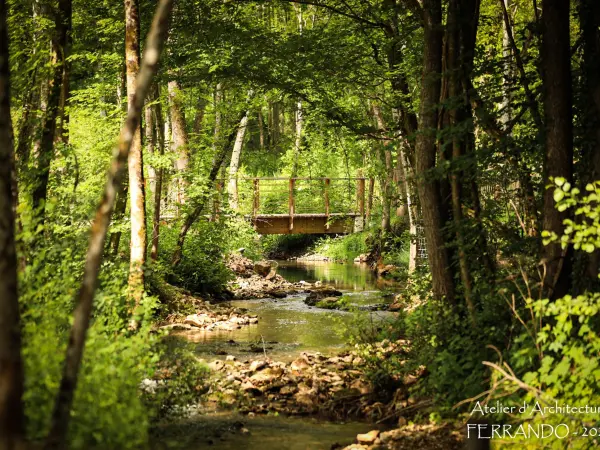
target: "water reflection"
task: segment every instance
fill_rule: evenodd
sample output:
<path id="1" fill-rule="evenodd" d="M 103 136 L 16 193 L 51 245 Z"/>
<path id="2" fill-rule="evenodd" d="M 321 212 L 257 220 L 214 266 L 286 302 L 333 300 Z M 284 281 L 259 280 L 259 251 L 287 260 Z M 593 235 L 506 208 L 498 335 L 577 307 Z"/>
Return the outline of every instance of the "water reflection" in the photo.
<path id="1" fill-rule="evenodd" d="M 177 333 L 195 344 L 196 353 L 223 357 L 229 354 L 245 359 L 266 352 L 268 356 L 282 360 L 294 358 L 301 351 L 320 351 L 324 353 L 333 353 L 344 348 L 343 330 L 353 326 L 356 319 L 355 313 L 309 307 L 303 302 L 307 294 L 300 294 L 278 300 L 274 299 L 248 300 L 231 302 L 237 307 L 244 308 L 259 316 L 259 323 L 231 331 L 206 331 L 202 330 Z M 278 272 L 292 283 L 302 280 L 309 282 L 321 281 L 342 291 L 351 305 L 364 306 L 391 302 L 391 297 L 386 297 L 377 288 L 377 280 L 365 266 L 319 262 L 302 263 L 285 261 L 280 261 Z M 383 318 L 391 317 L 390 313 L 382 312 L 364 312 L 363 315 L 369 316 L 370 322 L 377 323 Z"/>
<path id="2" fill-rule="evenodd" d="M 317 261 L 304 262 L 292 261 L 277 261 L 279 265 L 278 273 L 291 282 L 297 282 L 303 280 L 309 282 L 321 281 L 326 284 L 333 286 L 339 289 L 359 291 L 372 290 L 383 287 L 383 285 L 372 272 L 366 264 L 354 264 Z"/>

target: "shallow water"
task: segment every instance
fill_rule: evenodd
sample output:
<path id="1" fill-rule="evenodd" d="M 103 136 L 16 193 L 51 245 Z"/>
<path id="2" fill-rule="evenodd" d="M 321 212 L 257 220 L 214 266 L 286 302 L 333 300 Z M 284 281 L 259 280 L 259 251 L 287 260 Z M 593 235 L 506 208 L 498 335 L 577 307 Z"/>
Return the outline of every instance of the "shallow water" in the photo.
<path id="1" fill-rule="evenodd" d="M 372 323 L 376 326 L 383 319 L 392 316 L 387 312 L 363 312 L 358 316 L 351 312 L 328 310 L 308 306 L 303 302 L 307 294 L 299 294 L 283 299 L 265 299 L 233 301 L 231 305 L 247 309 L 250 313 L 259 315 L 259 323 L 231 331 L 206 331 L 202 330 L 176 333 L 195 344 L 195 352 L 206 358 L 218 356 L 233 355 L 242 359 L 255 357 L 265 354 L 273 359 L 286 360 L 293 358 L 301 351 L 319 351 L 325 353 L 333 353 L 345 347 L 344 330 L 355 325 L 357 320 Z M 351 304 L 358 307 L 391 302 L 391 297 L 376 289 L 376 279 L 365 266 L 318 262 L 312 263 L 280 262 L 278 273 L 290 281 L 295 282 L 302 280 L 309 282 L 322 281 L 324 285 L 335 287 L 344 293 Z"/>
<path id="2" fill-rule="evenodd" d="M 382 322 L 393 317 L 389 312 L 362 312 L 358 314 L 350 312 L 326 310 L 307 306 L 303 301 L 307 294 L 299 294 L 282 299 L 269 299 L 233 301 L 232 305 L 246 309 L 259 317 L 259 323 L 231 331 L 200 331 L 182 332 L 175 334 L 174 339 L 184 339 L 192 345 L 197 356 L 209 361 L 232 354 L 243 361 L 267 356 L 275 360 L 288 361 L 296 358 L 301 351 L 319 351 L 325 354 L 335 353 L 345 348 L 344 329 L 356 327 L 357 320 L 372 327 L 382 326 Z M 212 413 L 169 424 L 159 431 L 160 437 L 154 440 L 153 449 L 175 448 L 189 450 L 208 448 L 224 450 L 242 449 L 255 450 L 329 450 L 333 444 L 350 444 L 358 433 L 364 433 L 374 428 L 373 424 L 355 423 L 332 423 L 309 418 L 267 416 L 250 418 L 232 413 Z M 365 266 L 324 262 L 303 262 L 279 262 L 278 273 L 292 282 L 305 281 L 313 283 L 317 281 L 342 291 L 352 305 L 361 306 L 392 302 L 391 298 L 378 289 L 379 283 L 373 275 Z M 240 433 L 242 425 L 250 432 L 245 434 Z"/>
<path id="3" fill-rule="evenodd" d="M 336 423 L 296 417 L 290 418 L 275 416 L 259 416 L 252 418 L 231 413 L 220 413 L 207 416 L 199 416 L 162 427 L 155 432 L 161 437 L 152 444 L 152 450 L 180 449 L 195 450 L 210 448 L 225 450 L 253 449 L 268 450 L 329 450 L 335 444 L 349 445 L 359 433 L 365 433 L 377 426 L 356 422 L 348 423 Z M 246 429 L 246 433 L 241 432 L 242 427 Z"/>

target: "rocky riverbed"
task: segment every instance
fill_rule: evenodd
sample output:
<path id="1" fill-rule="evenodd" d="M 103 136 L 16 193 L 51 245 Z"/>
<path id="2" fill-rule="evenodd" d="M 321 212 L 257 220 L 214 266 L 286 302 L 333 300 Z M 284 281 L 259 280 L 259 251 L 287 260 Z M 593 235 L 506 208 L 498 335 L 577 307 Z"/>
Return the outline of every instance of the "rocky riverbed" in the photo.
<path id="1" fill-rule="evenodd" d="M 416 413 L 430 406 L 430 402 L 411 393 L 410 389 L 424 373 L 423 368 L 393 380 L 396 386 L 393 392 L 377 392 L 367 376 L 368 363 L 364 358 L 365 352 L 381 359 L 406 354 L 410 344 L 403 339 L 395 342 L 385 341 L 329 357 L 317 352 L 302 352 L 299 357 L 289 363 L 274 361 L 268 358 L 240 361 L 231 355 L 224 360 L 214 360 L 208 364 L 214 375 L 214 392 L 208 397 L 214 408 L 233 408 L 250 418 L 262 415 L 307 416 L 336 421 L 360 420 L 370 423 L 389 424 L 383 428 L 379 426 L 368 432 L 357 434 L 355 443 L 347 447 L 339 446 L 331 447 L 352 450 L 456 449 L 462 448 L 464 437 L 459 425 L 449 424 L 415 424 L 411 422 Z M 396 425 L 390 429 L 390 424 Z"/>
<path id="2" fill-rule="evenodd" d="M 334 420 L 358 419 L 372 421 L 392 421 L 405 414 L 409 417 L 417 408 L 418 400 L 410 395 L 408 389 L 418 380 L 419 372 L 395 380 L 397 387 L 386 403 L 381 403 L 379 395 L 365 373 L 366 362 L 358 351 L 346 351 L 330 358 L 320 353 L 302 352 L 298 358 L 288 363 L 263 358 L 250 361 L 237 361 L 235 357 L 212 361 L 209 366 L 216 374 L 218 390 L 213 400 L 225 405 L 236 406 L 240 412 L 257 414 L 276 413 L 291 415 L 315 415 Z M 395 342 L 384 341 L 367 350 L 384 359 L 406 353 L 409 343 L 403 340 Z"/>

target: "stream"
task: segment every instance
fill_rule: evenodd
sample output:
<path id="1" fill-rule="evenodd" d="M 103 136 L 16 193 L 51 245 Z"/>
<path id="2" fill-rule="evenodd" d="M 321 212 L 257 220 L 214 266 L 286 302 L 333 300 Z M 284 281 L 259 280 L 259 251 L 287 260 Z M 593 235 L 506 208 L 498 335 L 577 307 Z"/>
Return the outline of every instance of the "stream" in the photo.
<path id="1" fill-rule="evenodd" d="M 248 309 L 249 313 L 258 314 L 259 322 L 233 331 L 207 331 L 179 332 L 174 335 L 174 339 L 183 339 L 192 344 L 193 350 L 199 358 L 210 361 L 232 355 L 241 361 L 267 357 L 279 361 L 292 361 L 303 351 L 321 352 L 325 354 L 333 354 L 345 348 L 344 329 L 354 326 L 356 319 L 375 327 L 391 313 L 377 311 L 357 313 L 322 309 L 308 306 L 303 302 L 307 294 L 298 294 L 282 299 L 241 300 L 232 302 L 235 306 Z M 183 448 L 193 450 L 210 447 L 216 449 L 305 450 L 330 449 L 333 444 L 339 443 L 350 444 L 357 434 L 369 431 L 374 426 L 362 423 L 331 423 L 309 418 L 266 416 L 250 418 L 229 412 L 196 416 L 170 425 L 162 433 L 161 444 L 152 448 Z M 291 282 L 305 281 L 312 283 L 318 281 L 342 291 L 352 305 L 360 307 L 392 302 L 391 294 L 364 265 L 317 262 L 278 261 L 278 273 Z M 243 434 L 239 433 L 240 424 L 250 432 Z M 170 446 L 169 441 L 180 446 Z"/>

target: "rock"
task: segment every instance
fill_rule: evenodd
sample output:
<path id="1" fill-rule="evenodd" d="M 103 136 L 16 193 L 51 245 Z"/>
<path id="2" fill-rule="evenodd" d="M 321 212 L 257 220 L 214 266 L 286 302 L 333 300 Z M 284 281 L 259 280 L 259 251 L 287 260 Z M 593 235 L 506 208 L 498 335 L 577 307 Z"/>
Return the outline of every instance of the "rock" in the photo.
<path id="1" fill-rule="evenodd" d="M 278 289 L 274 289 L 267 292 L 268 295 L 274 298 L 283 298 L 287 297 L 287 292 L 283 291 L 285 290 Z"/>
<path id="2" fill-rule="evenodd" d="M 282 395 L 289 395 L 294 394 L 298 390 L 296 386 L 290 385 L 286 385 L 282 387 L 279 392 Z"/>
<path id="3" fill-rule="evenodd" d="M 250 371 L 254 372 L 262 369 L 266 367 L 267 366 L 267 362 L 263 360 L 256 360 L 252 362 L 249 368 Z"/>
<path id="4" fill-rule="evenodd" d="M 302 371 L 307 369 L 311 367 L 309 363 L 304 357 L 300 357 L 295 360 L 291 363 L 290 368 L 293 371 Z"/>
<path id="5" fill-rule="evenodd" d="M 363 263 L 367 262 L 368 259 L 368 255 L 366 254 L 360 254 L 360 255 L 355 258 L 354 257 L 354 262 L 357 263 Z"/>
<path id="6" fill-rule="evenodd" d="M 270 271 L 266 277 L 264 278 L 267 280 L 271 280 L 275 278 L 277 274 L 277 272 L 276 268 L 272 267 L 271 267 Z"/>
<path id="7" fill-rule="evenodd" d="M 320 288 L 311 291 L 304 301 L 308 306 L 315 306 L 320 301 L 326 298 L 338 297 L 343 296 L 341 292 L 335 289 L 329 288 Z"/>
<path id="8" fill-rule="evenodd" d="M 272 381 L 281 376 L 282 372 L 281 369 L 275 369 L 267 368 L 263 370 L 256 373 L 249 378 L 254 383 L 268 383 Z"/>
<path id="9" fill-rule="evenodd" d="M 219 360 L 215 360 L 208 364 L 208 366 L 211 370 L 216 371 L 217 371 L 221 370 L 224 366 L 225 365 L 223 361 Z"/>
<path id="10" fill-rule="evenodd" d="M 378 437 L 380 433 L 379 430 L 373 430 L 369 432 L 364 434 L 358 434 L 356 438 L 359 444 L 364 444 L 369 445 L 374 443 Z"/>
<path id="11" fill-rule="evenodd" d="M 385 266 L 381 265 L 377 267 L 377 274 L 380 276 L 384 275 L 389 274 L 396 270 L 397 268 L 396 266 L 389 264 Z"/>
<path id="12" fill-rule="evenodd" d="M 402 434 L 400 430 L 399 429 L 395 429 L 393 430 L 387 431 L 380 434 L 380 439 L 382 443 L 387 444 L 393 441 L 399 440 L 402 438 Z"/>
<path id="13" fill-rule="evenodd" d="M 260 261 L 255 263 L 253 268 L 255 272 L 259 275 L 263 277 L 266 277 L 271 271 L 271 265 L 272 264 L 267 261 Z"/>
<path id="14" fill-rule="evenodd" d="M 243 427 L 245 428 L 241 428 L 240 432 L 241 434 L 246 435 L 250 433 L 250 432 L 247 428 Z"/>
<path id="15" fill-rule="evenodd" d="M 227 355 L 226 357 L 226 361 L 236 361 L 237 358 L 233 355 Z"/>
<path id="16" fill-rule="evenodd" d="M 173 323 L 175 324 L 170 324 L 159 327 L 162 329 L 165 329 L 177 331 L 187 331 L 195 329 L 193 325 L 182 323 Z"/>
<path id="17" fill-rule="evenodd" d="M 258 323 L 259 319 L 256 317 L 250 317 L 248 323 L 250 324 L 254 324 Z"/>
<path id="18" fill-rule="evenodd" d="M 388 310 L 392 312 L 397 312 L 402 310 L 403 308 L 402 304 L 395 302 L 388 306 Z"/>
<path id="19" fill-rule="evenodd" d="M 353 389 L 357 389 L 361 394 L 365 395 L 369 394 L 373 392 L 373 389 L 370 383 L 360 379 L 356 379 L 351 383 L 350 387 Z"/>
<path id="20" fill-rule="evenodd" d="M 262 393 L 252 382 L 248 381 L 247 381 L 243 383 L 242 382 L 241 389 L 244 391 L 252 395 L 261 395 Z"/>
<path id="21" fill-rule="evenodd" d="M 193 326 L 202 328 L 203 327 L 207 324 L 209 324 L 213 322 L 211 320 L 207 320 L 208 316 L 204 314 L 200 315 L 196 314 L 191 314 L 193 315 L 188 315 L 184 321 L 184 324 L 188 324 Z"/>
<path id="22" fill-rule="evenodd" d="M 316 405 L 317 400 L 314 394 L 301 392 L 297 392 L 294 396 L 295 401 L 299 404 L 312 408 Z"/>

